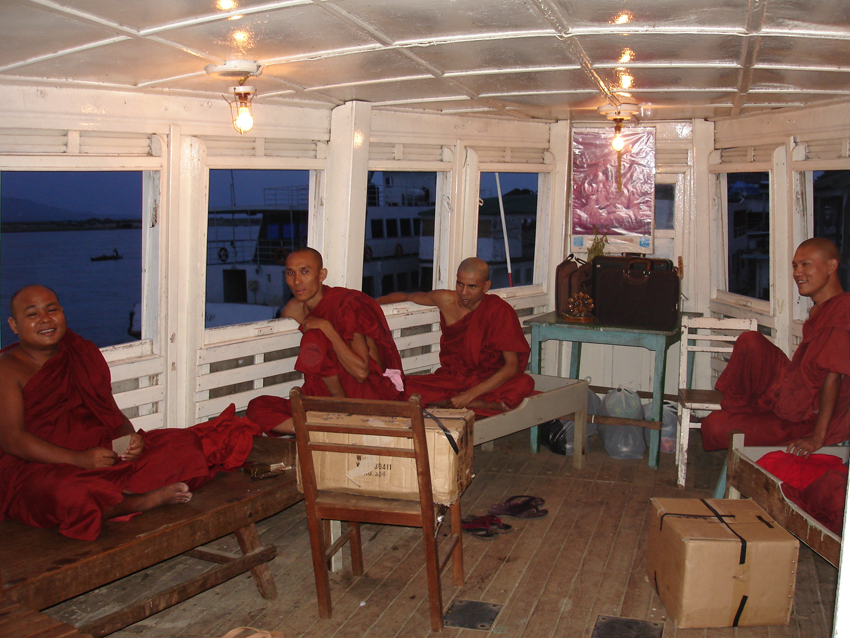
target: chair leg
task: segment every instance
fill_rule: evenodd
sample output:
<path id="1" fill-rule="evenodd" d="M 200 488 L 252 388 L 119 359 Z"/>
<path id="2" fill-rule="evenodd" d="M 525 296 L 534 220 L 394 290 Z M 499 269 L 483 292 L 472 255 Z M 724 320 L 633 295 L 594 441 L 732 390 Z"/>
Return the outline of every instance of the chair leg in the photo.
<path id="1" fill-rule="evenodd" d="M 453 582 L 456 587 L 462 587 L 464 580 L 463 551 L 462 544 L 462 514 L 461 512 L 460 499 L 450 507 L 451 525 L 451 530 L 452 536 L 456 537 L 456 544 L 452 552 Z"/>
<path id="2" fill-rule="evenodd" d="M 687 459 L 689 439 L 691 410 L 683 405 L 682 410 L 682 416 L 678 435 L 679 445 L 677 472 L 678 477 L 677 482 L 680 489 L 685 489 L 687 466 Z"/>
<path id="3" fill-rule="evenodd" d="M 352 534 L 349 543 L 352 565 L 352 571 L 355 576 L 362 576 L 364 572 L 360 525 L 358 522 L 348 522 L 348 527 L 352 530 Z"/>
<path id="4" fill-rule="evenodd" d="M 434 526 L 431 524 L 430 529 L 426 526 L 422 527 L 423 534 L 428 585 L 431 627 L 433 631 L 440 631 L 443 626 L 442 599 L 441 590 L 441 582 L 439 566 L 439 557 L 437 551 L 436 540 L 434 536 Z"/>
<path id="5" fill-rule="evenodd" d="M 322 522 L 308 510 L 307 516 L 314 574 L 316 584 L 319 613 L 320 618 L 331 618 L 332 610 L 327 562 L 325 558 L 326 550 Z"/>

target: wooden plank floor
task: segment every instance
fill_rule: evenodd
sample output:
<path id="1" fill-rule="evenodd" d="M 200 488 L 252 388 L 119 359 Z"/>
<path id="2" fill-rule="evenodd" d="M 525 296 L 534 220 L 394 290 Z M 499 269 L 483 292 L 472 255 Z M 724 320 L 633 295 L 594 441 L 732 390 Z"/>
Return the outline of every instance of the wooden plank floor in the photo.
<path id="1" fill-rule="evenodd" d="M 794 612 L 789 626 L 706 630 L 676 630 L 644 574 L 649 497 L 710 497 L 723 460 L 723 453 L 702 453 L 698 435 L 693 435 L 687 491 L 676 489 L 673 454 L 663 454 L 659 471 L 649 469 L 646 462 L 609 459 L 596 436 L 591 441 L 586 469 L 576 472 L 570 459 L 550 453 L 529 454 L 526 432 L 497 441 L 494 452 L 475 451 L 475 479 L 463 499 L 464 514 L 483 514 L 494 503 L 516 494 L 532 494 L 546 498 L 547 517 L 533 520 L 506 519 L 515 529 L 488 542 L 464 534 L 465 586 L 458 590 L 452 586 L 450 569 L 443 578 L 444 606 L 456 598 L 504 605 L 490 632 L 444 628 L 446 638 L 480 638 L 485 635 L 533 638 L 542 636 L 589 637 L 598 614 L 658 621 L 665 624 L 664 638 L 818 638 L 831 636 L 837 571 L 805 547 L 801 548 Z M 327 621 L 318 618 L 303 502 L 258 524 L 263 542 L 278 546 L 278 557 L 270 564 L 281 594 L 276 601 L 260 598 L 250 576 L 244 575 L 113 635 L 117 638 L 213 638 L 241 625 L 283 631 L 286 637 L 421 637 L 429 635 L 427 593 L 419 532 L 403 528 L 364 526 L 365 577 L 353 579 L 345 550 L 346 566 L 332 578 L 334 616 Z M 76 626 L 156 587 L 166 587 L 176 575 L 204 569 L 202 562 L 181 557 L 56 607 L 46 613 Z M 216 546 L 236 551 L 235 540 L 223 539 Z"/>

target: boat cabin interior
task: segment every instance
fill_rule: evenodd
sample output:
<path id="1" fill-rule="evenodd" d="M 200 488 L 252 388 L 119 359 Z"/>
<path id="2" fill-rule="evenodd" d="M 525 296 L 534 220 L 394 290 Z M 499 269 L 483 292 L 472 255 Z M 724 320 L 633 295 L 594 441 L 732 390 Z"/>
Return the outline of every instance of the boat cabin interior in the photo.
<path id="1" fill-rule="evenodd" d="M 454 288 L 456 267 L 466 257 L 481 255 L 493 268 L 493 292 L 508 300 L 523 320 L 554 311 L 556 268 L 571 252 L 584 259 L 594 239 L 604 238 L 606 254 L 632 252 L 669 259 L 681 269 L 681 310 L 716 317 L 756 318 L 761 331 L 790 356 L 800 341 L 810 302 L 798 295 L 789 266 L 797 243 L 812 236 L 830 237 L 844 252 L 850 244 L 850 15 L 843 0 L 594 0 L 179 0 L 8 0 L 0 3 L 0 177 L 71 172 L 137 175 L 139 185 L 138 254 L 104 244 L 83 255 L 90 268 L 136 267 L 141 287 L 127 307 L 109 308 L 136 335 L 104 345 L 118 404 L 140 428 L 183 427 L 215 417 L 231 404 L 241 411 L 260 394 L 287 395 L 301 377 L 294 369 L 300 335 L 293 320 L 274 318 L 288 297 L 282 267 L 289 250 L 305 243 L 323 253 L 328 285 L 360 289 L 375 297 L 396 290 Z M 586 484 L 563 458 L 547 460 L 527 454 L 527 437 L 476 455 L 477 472 L 491 483 L 472 492 L 480 504 L 512 494 L 511 485 L 565 487 L 548 528 L 503 552 L 472 547 L 467 585 L 450 596 L 482 600 L 499 590 L 518 635 L 589 635 L 597 613 L 661 620 L 664 609 L 632 562 L 644 551 L 649 496 L 707 495 L 720 470 L 715 461 L 696 458 L 685 493 L 676 491 L 672 455 L 662 455 L 660 470 L 609 460 L 592 446 Z M 559 548 L 560 560 L 589 566 L 556 578 L 538 552 L 550 534 L 618 534 L 616 526 L 590 525 L 591 513 L 628 513 L 631 555 L 612 553 L 627 574 L 622 591 L 575 588 L 612 572 L 613 565 Z M 810 584 L 832 567 L 809 562 L 804 608 L 826 615 L 819 626 L 797 619 L 791 629 L 684 631 L 664 636 L 826 636 L 850 624 L 850 587 Z M 613 345 L 586 345 L 579 376 L 598 386 L 651 389 L 657 371 L 650 351 Z M 384 307 L 407 373 L 429 371 L 438 366 L 439 322 L 436 310 L 404 303 Z M 351 627 L 391 635 L 427 635 L 426 625 L 405 607 L 369 622 L 356 620 L 357 588 L 345 590 Z M 303 510 L 270 524 L 285 541 L 277 559 L 310 571 L 305 536 L 289 532 L 303 522 Z M 10 295 L 11 225 L 28 222 L 26 207 L 0 213 L 3 315 Z M 307 594 L 285 635 L 347 635 L 345 623 L 319 624 Z M 546 342 L 540 359 L 543 374 L 569 376 L 570 345 Z M 554 599 L 516 585 L 537 578 L 574 593 Z M 665 394 L 678 391 L 678 344 L 668 354 Z M 258 621 L 279 629 L 272 606 L 246 595 Z M 172 616 L 156 635 L 200 636 Z M 204 635 L 225 634 L 228 617 L 219 615 L 203 626 Z M 710 388 L 713 372 L 697 359 L 695 382 Z M 605 170 L 585 161 L 595 147 L 611 161 Z M 618 132 L 627 141 L 620 151 L 608 149 Z M 618 194 L 607 213 L 599 194 Z M 412 537 L 394 536 L 385 545 L 412 543 Z M 112 281 L 93 296 L 110 297 Z M 628 484 L 628 499 L 610 487 Z"/>

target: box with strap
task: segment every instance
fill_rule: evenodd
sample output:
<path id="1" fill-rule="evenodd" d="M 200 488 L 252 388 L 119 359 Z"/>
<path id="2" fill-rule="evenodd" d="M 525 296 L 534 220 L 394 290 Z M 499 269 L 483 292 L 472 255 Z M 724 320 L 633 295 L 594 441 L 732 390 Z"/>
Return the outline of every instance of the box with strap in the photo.
<path id="1" fill-rule="evenodd" d="M 748 500 L 653 498 L 646 562 L 648 577 L 678 628 L 704 628 L 787 624 L 790 619 L 795 589 L 799 542 L 772 519 L 760 506 Z"/>

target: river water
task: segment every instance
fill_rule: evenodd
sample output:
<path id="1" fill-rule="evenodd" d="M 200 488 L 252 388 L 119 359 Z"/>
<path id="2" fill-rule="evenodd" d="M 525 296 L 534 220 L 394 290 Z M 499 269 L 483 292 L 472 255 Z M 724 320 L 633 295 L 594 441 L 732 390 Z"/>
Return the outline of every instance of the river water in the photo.
<path id="1" fill-rule="evenodd" d="M 0 235 L 0 315 L 2 319 L 0 342 L 4 346 L 17 340 L 7 323 L 11 295 L 25 284 L 43 284 L 55 290 L 64 308 L 68 325 L 74 331 L 102 347 L 133 341 L 128 332 L 130 313 L 141 298 L 141 231 L 137 229 L 117 229 L 43 232 L 7 233 Z M 121 260 L 92 262 L 90 257 L 111 253 L 114 249 L 124 256 Z"/>

